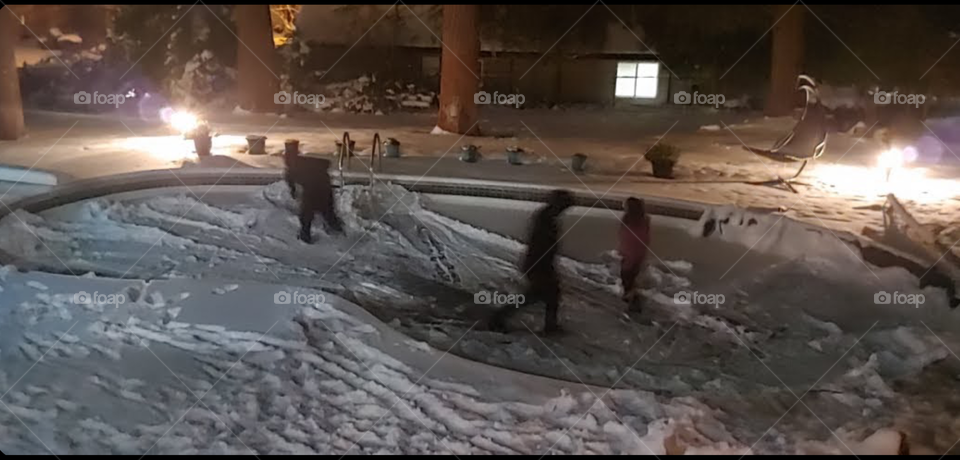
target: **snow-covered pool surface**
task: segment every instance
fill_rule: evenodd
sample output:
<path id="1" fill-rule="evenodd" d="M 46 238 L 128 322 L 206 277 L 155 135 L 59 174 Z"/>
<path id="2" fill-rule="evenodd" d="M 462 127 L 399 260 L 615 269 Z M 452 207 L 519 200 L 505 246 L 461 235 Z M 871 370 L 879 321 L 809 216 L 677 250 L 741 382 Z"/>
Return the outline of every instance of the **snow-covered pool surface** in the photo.
<path id="1" fill-rule="evenodd" d="M 296 241 L 297 222 L 285 183 L 264 187 L 169 188 L 127 193 L 79 202 L 35 214 L 18 211 L 0 221 L 0 249 L 63 272 L 96 277 L 5 270 L 0 278 L 0 388 L 7 392 L 0 415 L 0 447 L 7 453 L 310 453 L 636 453 L 839 453 L 896 452 L 905 433 L 912 452 L 946 453 L 960 437 L 960 423 L 952 412 L 958 375 L 958 322 L 939 289 L 918 290 L 916 278 L 905 270 L 867 265 L 832 233 L 731 209 L 710 210 L 699 222 L 656 216 L 644 312 L 629 315 L 619 298 L 615 248 L 617 216 L 611 210 L 575 208 L 566 214 L 561 264 L 564 290 L 560 321 L 568 332 L 552 339 L 538 336 L 543 310 L 532 306 L 515 316 L 510 334 L 491 333 L 482 326 L 491 307 L 473 302 L 477 291 L 516 293 L 523 288 L 515 268 L 532 203 L 486 198 L 414 194 L 398 186 L 349 186 L 338 193 L 337 204 L 348 233 L 332 237 L 315 225 L 316 244 Z M 874 303 L 878 291 L 925 297 L 920 306 Z M 723 294 L 720 305 L 677 304 L 675 293 Z M 282 292 L 316 300 L 301 305 L 275 302 Z M 83 291 L 103 300 L 87 304 L 74 295 Z M 708 237 L 703 230 L 709 220 L 720 223 Z"/>

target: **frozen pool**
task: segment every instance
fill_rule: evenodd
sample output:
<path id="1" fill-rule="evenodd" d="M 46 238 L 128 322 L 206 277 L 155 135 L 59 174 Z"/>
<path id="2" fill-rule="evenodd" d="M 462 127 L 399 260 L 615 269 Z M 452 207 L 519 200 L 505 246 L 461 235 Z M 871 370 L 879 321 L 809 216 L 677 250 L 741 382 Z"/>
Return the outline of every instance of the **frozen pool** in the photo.
<path id="1" fill-rule="evenodd" d="M 47 271 L 97 274 L 109 278 L 203 282 L 232 287 L 224 295 L 255 285 L 321 290 L 360 307 L 411 340 L 409 346 L 442 350 L 469 360 L 567 382 L 645 392 L 655 399 L 692 398 L 722 412 L 723 425 L 741 444 L 772 452 L 802 448 L 804 440 L 858 439 L 878 429 L 895 427 L 935 450 L 950 448 L 954 414 L 930 405 L 932 393 L 948 400 L 958 368 L 946 346 L 956 345 L 957 322 L 939 289 L 918 290 L 915 277 L 902 268 L 880 268 L 860 259 L 858 252 L 831 232 L 797 224 L 777 216 L 751 214 L 735 209 L 707 209 L 698 220 L 655 215 L 646 309 L 641 314 L 627 314 L 619 296 L 615 254 L 618 211 L 575 207 L 564 216 L 561 269 L 565 289 L 560 321 L 568 332 L 555 338 L 538 337 L 542 310 L 532 306 L 516 316 L 507 335 L 485 331 L 484 322 L 492 307 L 474 303 L 477 291 L 523 292 L 515 265 L 522 252 L 527 219 L 538 203 L 512 199 L 410 192 L 399 186 L 349 186 L 338 192 L 338 208 L 347 228 L 346 236 L 331 236 L 315 225 L 316 243 L 308 246 L 296 240 L 297 221 L 285 185 L 278 182 L 265 186 L 168 187 L 111 194 L 36 212 L 5 217 L 0 223 L 0 249 Z M 239 300 L 229 318 L 208 311 L 191 322 L 226 324 L 230 330 L 257 330 L 252 319 L 277 305 Z M 923 305 L 875 304 L 879 291 L 925 296 Z M 723 295 L 722 305 L 677 304 L 676 293 Z M 20 319 L 42 323 L 47 310 L 33 308 Z M 804 403 L 778 418 L 804 394 Z"/>

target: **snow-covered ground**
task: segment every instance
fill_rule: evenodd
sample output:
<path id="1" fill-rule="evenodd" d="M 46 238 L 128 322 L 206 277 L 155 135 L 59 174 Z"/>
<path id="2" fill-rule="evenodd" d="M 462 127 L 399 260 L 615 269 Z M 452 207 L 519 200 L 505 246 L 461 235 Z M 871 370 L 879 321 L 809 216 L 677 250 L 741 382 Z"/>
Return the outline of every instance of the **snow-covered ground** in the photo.
<path id="1" fill-rule="evenodd" d="M 508 335 L 485 331 L 482 320 L 491 310 L 473 299 L 478 291 L 520 292 L 516 263 L 526 218 L 534 205 L 502 200 L 417 195 L 395 186 L 349 187 L 338 193 L 337 206 L 348 230 L 344 236 L 327 235 L 318 221 L 313 246 L 296 241 L 297 222 L 285 183 L 262 187 L 200 187 L 136 192 L 75 203 L 35 215 L 20 211 L 0 221 L 0 250 L 79 276 L 92 271 L 107 278 L 3 271 L 0 345 L 2 389 L 10 388 L 0 415 L 4 452 L 223 453 L 348 452 L 449 453 L 740 453 L 896 452 L 905 433 L 912 453 L 946 453 L 960 436 L 953 389 L 960 371 L 958 321 L 938 288 L 917 289 L 917 280 L 903 269 L 868 266 L 828 230 L 815 232 L 775 216 L 730 209 L 707 213 L 700 223 L 656 217 L 644 312 L 624 315 L 614 268 L 615 217 L 611 211 L 575 209 L 565 217 L 562 269 L 565 291 L 560 320 L 568 332 L 552 339 L 538 336 L 541 312 L 534 306 L 518 314 Z M 677 304 L 675 293 L 724 294 L 722 305 Z M 926 297 L 920 306 L 874 303 L 879 291 Z M 310 302 L 302 305 L 276 303 L 282 291 Z M 723 226 L 705 238 L 702 229 L 711 218 Z M 103 300 L 89 304 L 74 296 L 82 290 Z"/>
<path id="2" fill-rule="evenodd" d="M 792 175 L 799 165 L 774 163 L 743 151 L 742 145 L 769 146 L 792 127 L 792 118 L 766 119 L 757 113 L 666 108 L 651 108 L 628 111 L 581 110 L 519 110 L 483 107 L 480 124 L 484 137 L 430 134 L 436 123 L 435 113 L 404 113 L 385 116 L 342 114 L 280 118 L 275 116 L 207 114 L 220 136 L 214 140 L 215 157 L 201 163 L 239 167 L 282 167 L 282 160 L 276 155 L 257 157 L 244 154 L 246 134 L 266 134 L 268 152 L 280 153 L 285 138 L 300 138 L 303 151 L 330 154 L 345 130 L 367 156 L 374 133 L 400 140 L 403 159 L 384 159 L 384 173 L 484 179 L 590 189 L 599 195 L 607 191 L 684 199 L 778 213 L 813 224 L 856 233 L 883 224 L 879 209 L 888 191 L 894 191 L 922 223 L 945 228 L 947 237 L 956 231 L 954 216 L 960 211 L 960 152 L 960 122 L 956 117 L 927 120 L 931 132 L 922 139 L 926 154 L 889 188 L 875 169 L 881 146 L 870 133 L 830 133 L 826 155 L 806 167 L 797 195 L 777 188 L 742 183 Z M 64 181 L 135 171 L 193 166 L 196 160 L 190 144 L 165 127 L 135 118 L 28 112 L 29 137 L 17 142 L 0 142 L 0 157 L 4 163 L 54 172 Z M 662 141 L 677 145 L 683 151 L 674 181 L 652 178 L 649 164 L 640 156 L 662 136 Z M 483 161 L 465 165 L 457 159 L 461 145 L 480 145 Z M 588 155 L 586 174 L 574 175 L 569 169 L 571 156 L 579 151 Z M 505 162 L 507 148 L 515 145 L 525 149 L 522 167 Z M 146 118 L 156 118 L 156 107 L 135 107 Z M 353 161 L 352 170 L 363 170 L 359 161 Z"/>

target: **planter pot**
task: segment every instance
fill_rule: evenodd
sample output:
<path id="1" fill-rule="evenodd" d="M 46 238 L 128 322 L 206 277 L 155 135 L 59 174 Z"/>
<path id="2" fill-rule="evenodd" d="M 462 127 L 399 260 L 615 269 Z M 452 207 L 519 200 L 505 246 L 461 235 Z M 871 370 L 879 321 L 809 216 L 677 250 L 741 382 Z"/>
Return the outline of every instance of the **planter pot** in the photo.
<path id="1" fill-rule="evenodd" d="M 587 158 L 586 154 L 579 153 L 572 156 L 571 167 L 573 171 L 577 173 L 581 173 L 584 171 Z"/>
<path id="2" fill-rule="evenodd" d="M 210 156 L 212 147 L 212 140 L 211 136 L 207 135 L 197 134 L 193 134 L 193 140 L 195 149 L 198 156 L 203 157 Z"/>
<path id="3" fill-rule="evenodd" d="M 671 179 L 673 178 L 673 169 L 676 163 L 672 161 L 651 161 L 653 175 L 658 178 Z"/>
<path id="4" fill-rule="evenodd" d="M 299 149 L 300 141 L 296 139 L 287 139 L 284 144 L 285 149 L 284 150 L 284 155 L 289 157 L 293 157 L 298 156 L 300 152 Z"/>
<path id="5" fill-rule="evenodd" d="M 478 161 L 480 156 L 478 147 L 471 145 L 467 145 L 462 147 L 460 157 L 460 161 L 468 163 L 474 163 Z"/>
<path id="6" fill-rule="evenodd" d="M 508 149 L 506 153 L 508 163 L 512 165 L 522 165 L 521 156 L 524 150 L 518 149 Z"/>
<path id="7" fill-rule="evenodd" d="M 266 155 L 265 145 L 266 137 L 262 136 L 251 135 L 246 137 L 248 144 L 248 154 L 253 155 Z"/>
<path id="8" fill-rule="evenodd" d="M 393 138 L 388 138 L 383 144 L 385 148 L 385 156 L 389 158 L 398 158 L 401 156 L 400 151 L 400 142 Z"/>

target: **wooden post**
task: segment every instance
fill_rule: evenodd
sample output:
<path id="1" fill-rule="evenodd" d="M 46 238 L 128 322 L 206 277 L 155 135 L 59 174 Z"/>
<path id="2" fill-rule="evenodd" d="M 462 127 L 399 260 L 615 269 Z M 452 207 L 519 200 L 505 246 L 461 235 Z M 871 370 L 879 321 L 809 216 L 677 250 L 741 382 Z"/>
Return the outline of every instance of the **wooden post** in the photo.
<path id="1" fill-rule="evenodd" d="M 779 20 L 773 28 L 773 41 L 771 63 L 770 85 L 766 100 L 765 115 L 770 116 L 783 116 L 792 114 L 797 99 L 796 86 L 796 79 L 802 69 L 804 50 L 804 27 L 805 8 L 801 5 L 777 5 L 774 9 L 774 21 Z"/>
<path id="2" fill-rule="evenodd" d="M 277 112 L 277 107 L 274 101 L 274 96 L 279 90 L 279 84 L 269 5 L 235 5 L 235 16 L 237 31 L 240 43 L 237 44 L 238 54 L 238 85 L 240 105 L 243 109 L 258 112 Z"/>
<path id="3" fill-rule="evenodd" d="M 9 11 L 0 11 L 0 140 L 15 140 L 24 136 L 26 132 L 24 123 L 23 110 L 17 67 L 15 59 L 15 48 L 21 29 L 21 25 L 17 17 Z"/>
<path id="4" fill-rule="evenodd" d="M 443 5 L 443 46 L 441 62 L 440 107 L 438 118 L 438 126 L 443 130 L 460 134 L 479 135 L 478 113 L 474 98 L 479 89 L 479 58 L 480 52 L 479 29 L 479 5 Z"/>

